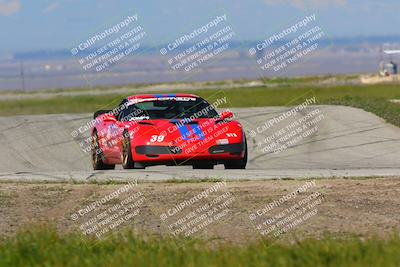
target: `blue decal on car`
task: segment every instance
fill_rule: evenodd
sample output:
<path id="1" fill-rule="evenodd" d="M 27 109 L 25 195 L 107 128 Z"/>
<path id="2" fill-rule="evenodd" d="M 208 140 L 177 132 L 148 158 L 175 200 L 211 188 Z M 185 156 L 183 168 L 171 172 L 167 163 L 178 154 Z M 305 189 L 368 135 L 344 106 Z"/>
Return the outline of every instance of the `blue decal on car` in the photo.
<path id="1" fill-rule="evenodd" d="M 176 121 L 173 121 L 173 123 L 175 123 L 178 129 L 183 140 L 187 141 L 196 140 L 203 140 L 205 137 L 204 133 L 202 131 L 199 126 L 199 125 L 190 124 L 180 123 Z M 192 130 L 193 134 L 189 131 Z"/>
<path id="2" fill-rule="evenodd" d="M 176 94 L 154 94 L 154 97 L 157 98 L 171 97 L 174 98 L 176 97 Z"/>
<path id="3" fill-rule="evenodd" d="M 186 125 L 178 123 L 176 124 L 183 140 L 188 141 L 186 140 L 191 140 L 190 138 L 190 134 L 191 135 L 189 130 L 186 126 Z"/>
<path id="4" fill-rule="evenodd" d="M 197 141 L 198 140 L 202 140 L 206 137 L 205 136 L 201 129 L 199 125 L 195 124 L 189 124 L 189 126 L 192 130 Z"/>

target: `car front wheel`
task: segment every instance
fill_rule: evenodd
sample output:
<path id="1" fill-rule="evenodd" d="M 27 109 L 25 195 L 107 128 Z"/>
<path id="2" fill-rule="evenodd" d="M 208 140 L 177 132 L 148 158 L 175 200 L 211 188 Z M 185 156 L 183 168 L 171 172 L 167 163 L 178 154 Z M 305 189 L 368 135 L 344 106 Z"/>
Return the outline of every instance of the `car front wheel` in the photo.
<path id="1" fill-rule="evenodd" d="M 106 170 L 115 169 L 115 164 L 105 164 L 104 161 L 104 156 L 102 151 L 99 145 L 98 136 L 96 130 L 93 134 L 92 143 L 92 165 L 94 170 Z"/>

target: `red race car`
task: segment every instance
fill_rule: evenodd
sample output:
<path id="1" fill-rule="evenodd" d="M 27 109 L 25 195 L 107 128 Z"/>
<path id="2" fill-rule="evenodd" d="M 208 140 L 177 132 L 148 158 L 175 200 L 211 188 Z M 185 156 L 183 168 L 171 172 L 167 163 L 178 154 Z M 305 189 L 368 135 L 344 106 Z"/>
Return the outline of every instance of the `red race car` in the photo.
<path id="1" fill-rule="evenodd" d="M 122 164 L 124 169 L 143 168 L 154 165 L 192 165 L 194 169 L 211 169 L 217 164 L 224 164 L 226 169 L 245 169 L 247 161 L 247 147 L 245 134 L 240 123 L 232 119 L 233 114 L 228 111 L 218 114 L 213 105 L 198 96 L 190 94 L 152 94 L 126 97 L 114 110 L 102 110 L 95 112 L 91 135 L 92 161 L 94 170 L 114 169 L 116 164 Z"/>

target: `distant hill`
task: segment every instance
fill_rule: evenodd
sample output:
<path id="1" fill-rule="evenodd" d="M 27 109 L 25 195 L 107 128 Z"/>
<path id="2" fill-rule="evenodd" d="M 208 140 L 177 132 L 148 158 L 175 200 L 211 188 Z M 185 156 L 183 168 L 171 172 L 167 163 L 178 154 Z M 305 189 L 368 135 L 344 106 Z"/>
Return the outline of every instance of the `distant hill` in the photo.
<path id="1" fill-rule="evenodd" d="M 360 37 L 344 38 L 324 39 L 318 43 L 322 46 L 350 46 L 357 51 L 357 46 L 364 47 L 367 45 L 380 45 L 386 43 L 400 43 L 400 35 L 393 36 L 382 36 Z M 60 59 L 71 58 L 71 52 L 67 49 L 62 49 L 60 50 L 41 50 L 21 52 L 14 53 L 12 57 L 15 60 L 21 61 L 30 60 L 37 60 Z M 251 47 L 253 47 L 262 41 L 234 41 L 230 42 L 230 50 L 246 50 Z M 159 46 L 143 46 L 137 51 L 143 54 L 159 54 L 160 48 L 165 46 L 161 45 Z M 187 44 L 179 47 L 177 51 L 187 49 L 194 44 Z M 286 41 L 275 42 L 275 46 L 283 45 Z M 91 50 L 88 49 L 83 55 L 87 55 L 98 48 Z"/>

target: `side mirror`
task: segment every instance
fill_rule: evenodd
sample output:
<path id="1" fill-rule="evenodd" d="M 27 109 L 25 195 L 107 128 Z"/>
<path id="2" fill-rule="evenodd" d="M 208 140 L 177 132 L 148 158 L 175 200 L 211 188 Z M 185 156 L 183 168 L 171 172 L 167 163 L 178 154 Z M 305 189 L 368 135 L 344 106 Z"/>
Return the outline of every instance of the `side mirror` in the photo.
<path id="1" fill-rule="evenodd" d="M 115 116 L 109 113 L 104 113 L 106 114 L 102 114 L 101 117 L 102 120 L 108 122 L 116 122 L 117 120 Z"/>
<path id="2" fill-rule="evenodd" d="M 223 120 L 228 118 L 232 118 L 233 117 L 233 113 L 229 111 L 225 111 L 220 114 L 220 119 Z"/>

